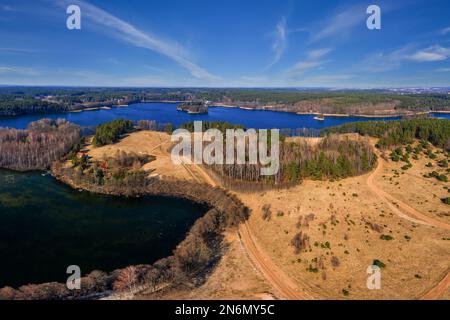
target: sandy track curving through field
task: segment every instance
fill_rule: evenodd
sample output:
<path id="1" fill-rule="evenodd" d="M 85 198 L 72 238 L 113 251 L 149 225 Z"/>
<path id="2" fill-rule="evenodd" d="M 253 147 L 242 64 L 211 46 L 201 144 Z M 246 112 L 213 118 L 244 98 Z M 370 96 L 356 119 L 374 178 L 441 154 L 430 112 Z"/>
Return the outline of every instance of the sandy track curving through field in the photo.
<path id="1" fill-rule="evenodd" d="M 419 299 L 423 300 L 436 300 L 450 288 L 450 271 L 438 284 L 438 285 L 434 287 Z"/>
<path id="2" fill-rule="evenodd" d="M 270 259 L 263 251 L 259 249 L 249 223 L 245 222 L 240 225 L 239 230 L 239 237 L 243 247 L 254 265 L 277 292 L 281 298 L 291 300 L 303 300 L 314 299 L 316 298 L 307 292 L 297 290 L 295 285 L 291 279 L 279 268 Z M 450 225 L 441 221 L 432 218 L 422 213 L 384 191 L 374 184 L 374 179 L 383 169 L 384 160 L 380 157 L 376 168 L 367 179 L 367 184 L 370 190 L 372 191 L 390 207 L 397 215 L 414 223 L 426 225 L 447 230 L 450 230 Z M 421 299 L 430 300 L 439 298 L 444 292 L 450 288 L 450 273 L 446 273 L 448 274 L 434 287 L 421 297 Z M 207 183 L 214 187 L 218 185 L 200 165 L 193 165 L 188 168 L 186 168 L 195 179 L 199 181 L 199 176 Z M 197 171 L 197 175 L 192 171 Z"/>
<path id="3" fill-rule="evenodd" d="M 450 230 L 450 225 L 441 221 L 432 218 L 422 213 L 384 191 L 374 184 L 373 179 L 383 169 L 384 161 L 380 156 L 379 158 L 377 167 L 370 175 L 367 180 L 368 187 L 376 194 L 399 216 L 412 222 L 418 223 L 443 229 Z M 450 288 L 450 271 L 439 283 L 424 295 L 420 298 L 424 300 L 434 300 L 440 297 L 444 292 Z M 406 214 L 400 211 L 399 207 L 406 212 Z M 406 215 L 408 214 L 413 216 L 416 218 Z"/>
<path id="4" fill-rule="evenodd" d="M 250 259 L 263 275 L 266 279 L 279 294 L 283 299 L 294 300 L 309 300 L 315 298 L 306 292 L 301 292 L 295 289 L 296 287 L 292 282 L 278 267 L 274 265 L 272 261 L 258 249 L 251 232 L 251 229 L 246 221 L 239 226 L 239 237 Z"/>
<path id="5" fill-rule="evenodd" d="M 295 285 L 289 277 L 281 270 L 260 250 L 258 248 L 250 226 L 247 222 L 240 224 L 238 233 L 242 246 L 248 255 L 250 260 L 265 278 L 278 293 L 281 298 L 291 300 L 298 300 L 315 299 L 311 295 L 306 292 L 301 292 L 297 290 Z M 193 176 L 199 177 L 193 173 L 193 168 L 204 180 L 204 181 L 214 187 L 218 185 L 201 166 L 196 164 L 192 164 L 189 169 L 187 164 L 185 167 Z"/>
<path id="6" fill-rule="evenodd" d="M 432 226 L 443 229 L 450 230 L 450 225 L 446 223 L 432 218 L 422 213 L 415 209 L 376 186 L 376 185 L 373 181 L 374 177 L 383 169 L 384 160 L 379 156 L 377 167 L 370 175 L 367 180 L 367 184 L 370 189 L 376 194 L 399 216 L 412 222 L 427 225 Z M 400 211 L 399 208 L 403 210 L 404 212 Z"/>

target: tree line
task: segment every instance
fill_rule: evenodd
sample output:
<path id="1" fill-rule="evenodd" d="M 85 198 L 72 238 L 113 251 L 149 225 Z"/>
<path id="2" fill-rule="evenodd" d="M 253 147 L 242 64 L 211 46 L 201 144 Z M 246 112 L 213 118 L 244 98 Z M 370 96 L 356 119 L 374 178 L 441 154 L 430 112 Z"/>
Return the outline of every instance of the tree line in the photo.
<path id="1" fill-rule="evenodd" d="M 30 123 L 26 130 L 22 130 L 6 128 L 0 128 L 0 167 L 22 171 L 29 170 L 43 170 L 49 168 L 52 162 L 59 159 L 70 151 L 80 140 L 80 128 L 62 119 L 55 120 L 43 119 L 36 122 Z"/>
<path id="2" fill-rule="evenodd" d="M 93 144 L 96 146 L 101 146 L 114 143 L 120 138 L 120 136 L 128 132 L 133 129 L 133 125 L 132 121 L 118 119 L 120 120 L 116 120 L 106 123 L 102 124 L 96 127 L 96 131 L 93 140 Z"/>
<path id="3" fill-rule="evenodd" d="M 66 106 L 56 103 L 39 100 L 32 98 L 27 99 L 11 100 L 4 101 L 0 101 L 0 116 L 15 116 L 27 114 L 42 113 L 51 113 L 64 112 L 68 110 Z"/>
<path id="4" fill-rule="evenodd" d="M 85 105 L 95 106 L 112 105 L 120 102 L 125 103 L 163 101 L 180 101 L 188 103 L 195 101 L 210 101 L 214 103 L 226 103 L 254 108 L 263 108 L 268 107 L 272 110 L 291 112 L 309 112 L 365 114 L 384 113 L 387 109 L 394 113 L 412 111 L 450 110 L 450 96 L 446 94 L 427 93 L 419 94 L 397 94 L 380 90 L 345 90 L 331 91 L 315 89 L 304 90 L 288 89 L 205 88 L 63 88 L 39 88 L 9 87 L 0 89 L 0 115 L 15 115 L 27 113 L 65 111 Z M 49 95 L 53 96 L 51 102 L 41 100 Z M 195 106 L 194 111 L 200 111 Z M 203 113 L 205 108 L 201 108 Z"/>
<path id="5" fill-rule="evenodd" d="M 378 147 L 386 147 L 395 145 L 408 144 L 412 143 L 414 138 L 429 142 L 436 146 L 444 149 L 450 152 L 450 120 L 443 119 L 423 118 L 419 119 L 408 119 L 396 121 L 374 121 L 349 123 L 336 127 L 328 128 L 323 130 L 321 134 L 338 133 L 358 133 L 362 135 L 366 135 L 379 138 Z"/>
<path id="6" fill-rule="evenodd" d="M 236 185 L 236 182 L 244 182 L 241 187 L 247 186 L 247 189 L 258 188 L 258 186 L 252 186 L 251 183 L 283 186 L 287 186 L 298 183 L 305 179 L 323 180 L 328 179 L 341 179 L 346 177 L 358 175 L 369 171 L 373 168 L 376 162 L 376 157 L 369 143 L 366 139 L 351 139 L 334 135 L 324 137 L 317 145 L 310 144 L 306 141 L 296 141 L 282 140 L 280 146 L 280 168 L 277 174 L 273 176 L 263 176 L 260 174 L 261 164 L 234 164 L 212 165 L 207 167 L 214 173 L 214 175 L 227 184 Z"/>

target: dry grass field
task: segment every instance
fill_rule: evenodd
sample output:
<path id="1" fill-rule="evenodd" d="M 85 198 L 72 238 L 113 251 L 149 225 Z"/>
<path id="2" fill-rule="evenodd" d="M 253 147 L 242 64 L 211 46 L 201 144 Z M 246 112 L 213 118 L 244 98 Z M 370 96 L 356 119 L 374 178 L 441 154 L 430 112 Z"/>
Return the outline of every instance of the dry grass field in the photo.
<path id="1" fill-rule="evenodd" d="M 184 180 L 194 180 L 196 179 L 185 166 L 179 165 L 174 165 L 170 157 L 169 149 L 171 145 L 170 137 L 167 133 L 150 131 L 139 131 L 128 135 L 115 144 L 107 145 L 96 148 L 90 144 L 87 148 L 89 156 L 94 160 L 102 161 L 107 157 L 113 157 L 118 152 L 134 153 L 140 155 L 150 155 L 156 157 L 156 159 L 144 165 L 142 169 L 154 175 L 159 175 L 161 178 L 168 177 Z"/>
<path id="2" fill-rule="evenodd" d="M 392 210 L 397 204 L 381 198 L 368 185 L 368 179 L 373 173 L 334 182 L 306 181 L 291 189 L 250 194 L 238 194 L 245 204 L 252 209 L 249 226 L 262 256 L 272 261 L 277 269 L 295 283 L 298 292 L 306 292 L 316 299 L 418 299 L 439 283 L 450 270 L 450 231 L 421 223 L 401 210 Z M 380 160 L 383 164 L 383 170 L 374 174 L 372 178 L 375 185 L 420 212 L 440 222 L 447 223 L 450 210 L 440 199 L 449 193 L 443 187 L 449 187 L 448 183 L 440 182 L 433 178 L 422 178 L 423 174 L 438 169 L 424 166 L 430 161 L 434 163 L 443 156 L 431 161 L 422 155 L 418 160 L 412 160 L 413 167 L 402 174 L 397 175 L 404 163 Z M 371 290 L 367 289 L 367 269 L 375 260 L 381 261 L 384 265 L 381 271 L 381 290 Z M 296 254 L 291 240 L 300 232 L 308 237 L 306 248 Z M 261 209 L 265 206 L 270 206 L 271 218 L 264 220 Z M 448 300 L 449 294 L 448 287 L 439 298 Z M 306 216 L 315 218 L 305 223 Z M 229 251 L 225 257 L 234 253 Z M 273 290 L 275 296 L 279 293 Z"/>
<path id="3" fill-rule="evenodd" d="M 411 159 L 412 167 L 404 172 L 401 168 L 405 163 L 382 160 L 382 169 L 364 175 L 332 182 L 326 181 L 306 181 L 290 189 L 251 193 L 237 193 L 238 197 L 252 210 L 248 226 L 261 261 L 270 261 L 272 271 L 293 284 L 294 289 L 308 297 L 316 299 L 418 299 L 438 284 L 450 270 L 450 230 L 425 223 L 398 204 L 403 203 L 443 226 L 450 224 L 450 207 L 439 200 L 448 194 L 449 183 L 422 176 L 434 170 L 444 172 L 435 163 L 446 155 L 434 150 L 438 155 L 437 159 L 431 160 L 421 155 L 418 161 Z M 248 252 L 248 246 L 237 232 L 229 232 L 226 236 L 227 250 L 205 284 L 191 291 L 172 293 L 158 297 L 166 299 L 257 299 L 286 298 L 261 269 Z M 156 156 L 156 160 L 142 167 L 150 173 L 182 179 L 191 179 L 213 183 L 205 175 L 205 171 L 199 166 L 177 166 L 172 163 L 169 152 L 170 140 L 168 134 L 146 131 L 140 131 L 129 135 L 116 144 L 97 148 L 89 147 L 89 155 L 94 159 L 99 160 L 115 154 L 118 150 Z M 369 290 L 366 284 L 368 276 L 366 269 L 376 260 L 381 261 L 381 290 Z M 292 243 L 294 237 L 300 235 L 304 247 L 297 253 Z M 376 192 L 377 187 L 393 198 L 387 199 Z M 270 218 L 263 219 L 263 206 L 270 211 Z M 438 298 L 450 299 L 448 288 Z M 432 168 L 425 166 L 430 162 L 434 163 Z"/>

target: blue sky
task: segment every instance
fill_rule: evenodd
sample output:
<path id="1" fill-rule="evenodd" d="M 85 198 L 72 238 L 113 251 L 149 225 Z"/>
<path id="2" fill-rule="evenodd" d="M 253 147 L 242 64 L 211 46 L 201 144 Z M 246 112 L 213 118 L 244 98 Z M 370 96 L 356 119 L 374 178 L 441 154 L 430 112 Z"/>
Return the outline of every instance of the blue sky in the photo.
<path id="1" fill-rule="evenodd" d="M 120 86 L 303 87 L 358 87 L 450 86 L 450 2 L 446 0 L 362 1 L 340 1 L 228 0 L 224 1 L 202 0 L 151 0 L 147 1 L 119 0 L 0 0 L 0 84 L 46 85 Z M 69 4 L 78 4 L 81 9 L 81 30 L 68 30 L 66 26 L 66 9 Z M 366 27 L 367 7 L 372 4 L 380 5 L 382 24 L 381 30 L 370 30 Z"/>

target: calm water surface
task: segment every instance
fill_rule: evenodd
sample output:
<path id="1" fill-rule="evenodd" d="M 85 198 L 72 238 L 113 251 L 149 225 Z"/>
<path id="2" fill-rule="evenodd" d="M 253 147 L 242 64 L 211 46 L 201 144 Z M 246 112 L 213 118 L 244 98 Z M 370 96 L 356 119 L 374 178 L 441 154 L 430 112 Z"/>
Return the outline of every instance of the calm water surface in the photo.
<path id="1" fill-rule="evenodd" d="M 140 120 L 142 119 L 155 120 L 159 123 L 172 123 L 177 126 L 183 123 L 196 120 L 209 121 L 226 121 L 237 124 L 241 124 L 248 128 L 281 128 L 279 129 L 289 128 L 293 129 L 300 128 L 310 128 L 321 129 L 327 127 L 334 126 L 350 122 L 360 121 L 381 120 L 395 120 L 399 117 L 387 118 L 343 117 L 326 117 L 324 121 L 314 120 L 314 115 L 300 115 L 291 113 L 257 110 L 245 110 L 236 108 L 214 107 L 210 108 L 208 114 L 193 115 L 176 110 L 177 103 L 139 103 L 124 107 L 119 107 L 108 110 L 102 110 L 42 115 L 30 115 L 15 117 L 0 117 L 0 127 L 25 128 L 30 122 L 38 120 L 45 117 L 54 119 L 63 118 L 82 126 L 93 126 L 116 119 Z M 446 118 L 450 119 L 450 114 L 441 113 L 443 114 L 433 114 L 433 116 Z"/>
<path id="2" fill-rule="evenodd" d="M 70 265 L 79 265 L 83 275 L 95 269 L 109 271 L 133 264 L 152 263 L 159 259 L 170 255 L 175 246 L 183 239 L 193 222 L 205 213 L 206 208 L 184 200 L 159 197 L 132 199 L 94 195 L 87 192 L 80 192 L 58 182 L 49 175 L 43 176 L 39 173 L 18 173 L 0 169 L 0 287 L 7 285 L 16 287 L 23 284 L 56 281 L 66 282 L 66 268 Z"/>

